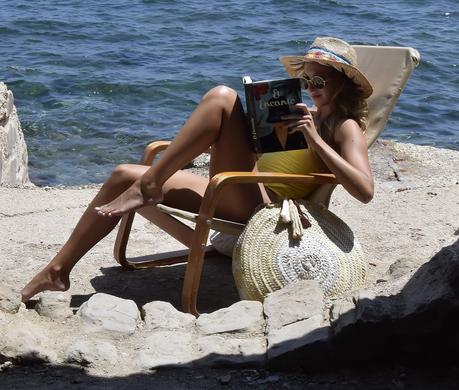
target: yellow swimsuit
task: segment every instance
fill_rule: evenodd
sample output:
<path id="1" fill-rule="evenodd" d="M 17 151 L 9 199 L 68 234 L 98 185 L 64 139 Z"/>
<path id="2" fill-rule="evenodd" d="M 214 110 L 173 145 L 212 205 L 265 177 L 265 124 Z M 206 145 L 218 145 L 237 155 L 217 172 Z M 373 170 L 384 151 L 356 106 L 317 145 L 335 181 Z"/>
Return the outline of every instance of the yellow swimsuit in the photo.
<path id="1" fill-rule="evenodd" d="M 314 154 L 310 149 L 301 149 L 299 150 L 294 150 L 271 153 L 266 153 L 260 156 L 257 162 L 259 172 L 275 172 L 299 174 L 307 174 L 312 172 L 317 173 L 325 173 L 330 171 L 319 157 Z M 318 186 L 314 185 L 283 184 L 274 183 L 270 183 L 264 185 L 275 193 L 280 198 L 293 198 L 291 199 L 304 198 Z"/>

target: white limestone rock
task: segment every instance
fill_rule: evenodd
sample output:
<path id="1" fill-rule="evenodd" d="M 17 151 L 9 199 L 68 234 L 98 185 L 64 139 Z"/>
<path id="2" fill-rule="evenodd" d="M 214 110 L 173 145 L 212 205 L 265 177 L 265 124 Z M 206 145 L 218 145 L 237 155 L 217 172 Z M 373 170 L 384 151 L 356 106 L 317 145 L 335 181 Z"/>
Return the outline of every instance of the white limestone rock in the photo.
<path id="1" fill-rule="evenodd" d="M 142 309 L 144 316 L 145 325 L 148 330 L 172 330 L 191 331 L 194 325 L 196 318 L 191 314 L 178 311 L 168 302 L 158 301 L 154 301 L 144 305 Z"/>
<path id="2" fill-rule="evenodd" d="M 211 335 L 198 338 L 196 342 L 198 358 L 197 363 L 208 366 L 233 365 L 242 365 L 261 366 L 265 363 L 266 353 L 266 341 L 264 337 L 255 337 L 247 339 L 240 338 L 224 337 L 220 335 Z"/>
<path id="3" fill-rule="evenodd" d="M 14 108 L 14 97 L 11 91 L 7 89 L 7 86 L 2 82 L 0 82 L 0 122 L 3 122 L 9 119 L 9 117 L 13 114 Z"/>
<path id="4" fill-rule="evenodd" d="M 3 337 L 0 337 L 0 355 L 12 359 L 30 362 L 57 362 L 56 341 L 49 337 L 46 328 L 22 318 L 12 320 L 5 325 L 0 326 L 0 333 Z"/>
<path id="5" fill-rule="evenodd" d="M 18 312 L 19 308 L 21 304 L 21 298 L 20 294 L 9 286 L 5 284 L 0 284 L 0 311 L 13 314 Z"/>
<path id="6" fill-rule="evenodd" d="M 73 316 L 73 313 L 70 307 L 70 299 L 71 299 L 69 295 L 61 292 L 45 292 L 40 295 L 39 300 L 34 309 L 42 316 L 50 318 L 59 320 L 68 318 Z"/>
<path id="7" fill-rule="evenodd" d="M 14 98 L 12 93 L 4 83 L 0 82 L 0 185 L 22 186 L 31 184 L 28 175 L 28 159 L 27 148 L 16 109 L 14 106 Z"/>
<path id="8" fill-rule="evenodd" d="M 324 298 L 323 291 L 319 283 L 314 280 L 302 280 L 289 285 L 281 289 L 273 292 L 267 295 L 263 303 L 263 308 L 266 319 L 268 332 L 299 321 L 321 314 L 324 306 Z"/>
<path id="9" fill-rule="evenodd" d="M 158 331 L 147 337 L 142 345 L 143 347 L 138 356 L 140 366 L 144 369 L 151 369 L 159 367 L 182 366 L 191 364 L 195 358 L 194 356 L 193 345 L 194 336 L 190 333 L 186 333 L 174 331 Z"/>
<path id="10" fill-rule="evenodd" d="M 196 327 L 202 334 L 207 335 L 223 333 L 238 333 L 261 334 L 264 332 L 264 325 L 263 308 L 261 303 L 257 301 L 240 301 L 227 308 L 221 309 L 209 314 L 202 314 L 196 321 Z"/>
<path id="11" fill-rule="evenodd" d="M 0 311 L 0 328 L 5 325 L 9 323 L 7 322 L 10 322 L 10 315 L 2 311 Z"/>
<path id="12" fill-rule="evenodd" d="M 140 319 L 140 313 L 134 301 L 120 298 L 102 293 L 97 293 L 82 305 L 78 311 L 84 329 L 91 332 L 96 331 L 114 332 L 124 334 L 133 334 Z"/>
<path id="13" fill-rule="evenodd" d="M 95 340 L 90 340 L 86 341 L 77 341 L 76 343 L 69 345 L 64 353 L 64 361 L 68 363 L 75 363 L 84 366 L 93 366 L 110 364 L 108 365 L 115 365 L 118 361 L 118 353 L 116 347 L 107 341 Z"/>

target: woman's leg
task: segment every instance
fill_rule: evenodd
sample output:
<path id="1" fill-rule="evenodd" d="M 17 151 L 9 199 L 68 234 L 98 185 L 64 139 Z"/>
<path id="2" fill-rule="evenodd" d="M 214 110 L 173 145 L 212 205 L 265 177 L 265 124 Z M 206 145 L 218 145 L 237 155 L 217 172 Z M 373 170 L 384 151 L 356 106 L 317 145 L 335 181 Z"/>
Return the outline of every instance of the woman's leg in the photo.
<path id="1" fill-rule="evenodd" d="M 225 87 L 217 87 L 208 92 L 175 139 L 153 167 L 124 165 L 117 168 L 88 207 L 64 246 L 46 267 L 27 284 L 22 291 L 22 300 L 26 301 L 39 292 L 46 290 L 55 290 L 59 291 L 68 289 L 70 271 L 82 256 L 113 229 L 119 220 L 120 215 L 130 210 L 163 200 L 166 204 L 194 211 L 198 211 L 208 180 L 192 174 L 178 170 L 202 152 L 212 145 L 210 175 L 227 170 L 240 171 L 250 171 L 256 169 L 255 157 L 251 151 L 247 139 L 247 123 L 241 103 L 235 91 Z M 243 185 L 230 186 L 223 192 L 215 215 L 245 222 L 259 203 L 270 201 L 262 185 Z M 155 222 L 155 212 L 150 212 L 147 209 L 140 211 Z M 143 195 L 140 189 L 140 178 L 145 181 L 147 196 Z M 100 215 L 110 214 L 114 218 L 104 218 Z M 158 224 L 167 231 L 167 225 Z"/>
<path id="2" fill-rule="evenodd" d="M 227 87 L 219 86 L 209 91 L 185 124 L 179 133 L 157 162 L 138 180 L 122 194 L 111 202 L 97 209 L 100 215 L 118 216 L 147 204 L 154 204 L 162 201 L 163 197 L 162 188 L 167 179 L 201 153 L 212 146 L 210 175 L 226 170 L 240 171 L 253 171 L 256 165 L 255 158 L 248 143 L 247 124 L 245 115 L 240 101 L 235 91 Z M 222 197 L 232 201 L 225 213 L 238 219 L 247 219 L 247 210 L 252 210 L 259 203 L 268 199 L 262 186 L 254 185 L 235 185 L 240 188 L 235 191 L 231 189 L 226 190 Z"/>
<path id="3" fill-rule="evenodd" d="M 99 215 L 95 212 L 94 207 L 119 195 L 135 181 L 144 174 L 148 167 L 140 165 L 131 165 L 125 164 L 117 167 L 83 214 L 72 233 L 65 244 L 47 266 L 34 277 L 23 289 L 21 293 L 23 302 L 27 301 L 33 296 L 40 292 L 47 290 L 52 291 L 66 291 L 70 285 L 69 274 L 75 265 L 92 247 L 114 229 L 120 217 L 107 218 Z M 208 183 L 208 179 L 185 171 L 179 171 L 166 181 L 163 187 L 164 195 L 164 203 L 187 209 L 191 211 L 198 211 L 204 193 Z M 185 244 L 192 241 L 187 230 L 177 230 L 176 225 L 170 226 L 162 213 L 150 206 L 139 210 L 139 213 Z"/>
<path id="4" fill-rule="evenodd" d="M 23 289 L 21 293 L 23 302 L 28 300 L 34 295 L 44 290 L 59 291 L 66 291 L 69 287 L 69 275 L 71 270 L 81 257 L 98 242 L 110 232 L 111 232 L 118 222 L 120 218 L 106 218 L 99 216 L 93 207 L 107 202 L 117 197 L 131 185 L 135 179 L 139 178 L 149 167 L 137 165 L 121 165 L 115 169 L 110 177 L 93 200 L 86 209 L 66 243 L 46 267 L 33 278 Z"/>

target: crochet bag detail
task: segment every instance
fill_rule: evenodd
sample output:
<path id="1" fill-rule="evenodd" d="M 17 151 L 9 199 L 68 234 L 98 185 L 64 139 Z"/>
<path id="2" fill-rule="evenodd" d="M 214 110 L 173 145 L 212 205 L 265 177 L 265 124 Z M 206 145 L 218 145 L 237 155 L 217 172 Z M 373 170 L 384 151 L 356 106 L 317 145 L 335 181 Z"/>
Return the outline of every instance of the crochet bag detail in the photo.
<path id="1" fill-rule="evenodd" d="M 326 297 L 332 297 L 360 287 L 364 284 L 367 271 L 367 265 L 360 245 L 349 226 L 324 206 L 312 202 L 284 200 L 284 202 L 265 206 L 256 212 L 248 222 L 233 250 L 233 274 L 241 299 L 262 300 L 267 293 L 280 289 L 286 285 L 302 279 L 315 279 L 320 283 Z"/>

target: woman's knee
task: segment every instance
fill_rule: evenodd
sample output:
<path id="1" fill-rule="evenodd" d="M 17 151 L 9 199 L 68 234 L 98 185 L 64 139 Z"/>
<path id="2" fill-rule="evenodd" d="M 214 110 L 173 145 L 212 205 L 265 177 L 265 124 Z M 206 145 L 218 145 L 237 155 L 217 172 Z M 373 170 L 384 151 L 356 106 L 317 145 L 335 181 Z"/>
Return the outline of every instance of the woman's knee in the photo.
<path id="1" fill-rule="evenodd" d="M 233 105 L 238 96 L 237 92 L 233 89 L 227 86 L 223 85 L 219 85 L 209 90 L 203 97 L 203 101 L 211 99 L 220 101 L 224 104 L 227 103 Z"/>
<path id="2" fill-rule="evenodd" d="M 136 177 L 134 169 L 133 170 L 132 165 L 128 164 L 120 164 L 113 170 L 111 175 L 108 181 L 112 184 L 124 184 L 129 183 L 135 181 L 137 177 Z"/>

